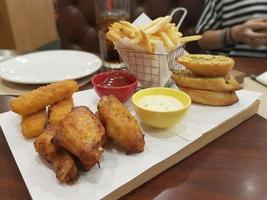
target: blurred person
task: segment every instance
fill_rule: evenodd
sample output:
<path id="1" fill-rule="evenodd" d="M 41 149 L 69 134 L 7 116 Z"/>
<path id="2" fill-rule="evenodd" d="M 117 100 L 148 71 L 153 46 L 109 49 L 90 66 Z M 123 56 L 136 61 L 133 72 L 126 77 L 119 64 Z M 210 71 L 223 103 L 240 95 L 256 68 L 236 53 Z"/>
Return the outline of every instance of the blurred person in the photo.
<path id="1" fill-rule="evenodd" d="M 258 57 L 267 58 L 267 0 L 205 0 L 205 7 L 197 25 L 194 31 L 198 34 L 202 34 L 202 38 L 199 42 L 200 47 L 215 53 L 232 55 L 233 56 L 239 56 Z"/>

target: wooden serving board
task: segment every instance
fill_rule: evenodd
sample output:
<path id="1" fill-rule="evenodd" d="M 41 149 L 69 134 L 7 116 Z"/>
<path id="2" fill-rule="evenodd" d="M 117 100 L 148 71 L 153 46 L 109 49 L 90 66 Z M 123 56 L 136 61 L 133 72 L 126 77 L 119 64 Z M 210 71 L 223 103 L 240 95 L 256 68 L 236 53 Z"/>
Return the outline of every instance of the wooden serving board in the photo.
<path id="1" fill-rule="evenodd" d="M 171 156 L 142 173 L 124 185 L 115 190 L 104 198 L 106 200 L 118 199 L 141 185 L 154 177 L 172 166 L 181 161 L 208 144 L 226 133 L 230 130 L 257 113 L 260 103 L 259 99 L 246 109 L 240 112 L 216 127 L 209 131 L 205 133 L 200 137 L 190 144 Z"/>

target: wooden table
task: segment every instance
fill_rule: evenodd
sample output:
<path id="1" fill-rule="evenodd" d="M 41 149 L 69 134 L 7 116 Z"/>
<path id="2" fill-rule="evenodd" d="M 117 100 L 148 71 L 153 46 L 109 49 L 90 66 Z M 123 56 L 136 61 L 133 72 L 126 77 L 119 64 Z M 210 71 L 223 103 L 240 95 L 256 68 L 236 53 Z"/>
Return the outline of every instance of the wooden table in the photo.
<path id="1" fill-rule="evenodd" d="M 232 200 L 267 199 L 267 121 L 258 115 L 257 114 L 233 129 L 223 136 L 181 162 L 172 167 L 122 198 L 123 200 L 148 199 L 184 199 L 190 199 L 194 200 L 199 199 L 226 200 Z M 30 199 L 30 196 L 17 167 L 1 129 L 0 134 L 0 199 L 3 200 L 20 199 L 18 200 Z M 253 73 L 257 75 L 267 70 L 267 59 L 259 59 L 235 58 L 236 62 L 236 69 L 244 72 L 248 74 Z M 0 112 L 8 111 L 10 97 L 0 96 Z"/>

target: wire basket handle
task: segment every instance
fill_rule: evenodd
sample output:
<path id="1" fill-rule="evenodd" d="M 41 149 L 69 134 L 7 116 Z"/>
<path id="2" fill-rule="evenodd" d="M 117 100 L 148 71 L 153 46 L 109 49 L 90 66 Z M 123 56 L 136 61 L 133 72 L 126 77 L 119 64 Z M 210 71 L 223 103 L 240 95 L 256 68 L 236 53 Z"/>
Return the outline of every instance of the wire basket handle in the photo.
<path id="1" fill-rule="evenodd" d="M 170 16 L 172 17 L 178 12 L 182 12 L 183 13 L 181 18 L 180 19 L 177 24 L 177 28 L 181 28 L 180 27 L 184 20 L 188 12 L 186 8 L 182 7 L 177 7 L 179 8 L 175 8 L 171 13 Z"/>

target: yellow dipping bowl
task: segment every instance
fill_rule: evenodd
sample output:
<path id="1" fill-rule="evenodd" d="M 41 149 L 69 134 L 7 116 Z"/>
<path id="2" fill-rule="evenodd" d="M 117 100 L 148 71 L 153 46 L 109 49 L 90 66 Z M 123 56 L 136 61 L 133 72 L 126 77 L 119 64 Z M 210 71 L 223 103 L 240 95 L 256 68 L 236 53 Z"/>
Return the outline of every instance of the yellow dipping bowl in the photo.
<path id="1" fill-rule="evenodd" d="M 168 128 L 174 126 L 184 115 L 188 109 L 191 104 L 191 98 L 185 93 L 176 89 L 167 88 L 163 87 L 152 87 L 154 88 L 149 88 L 141 90 L 135 93 L 132 97 L 132 101 L 135 111 L 142 122 L 156 128 Z M 166 111 L 156 111 L 144 108 L 139 103 L 140 99 L 146 96 L 150 96 L 153 95 L 164 95 L 173 97 L 183 103 L 183 107 L 180 108 L 176 110 Z"/>

